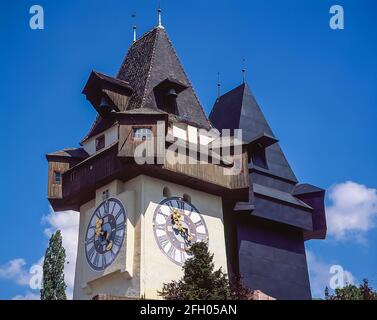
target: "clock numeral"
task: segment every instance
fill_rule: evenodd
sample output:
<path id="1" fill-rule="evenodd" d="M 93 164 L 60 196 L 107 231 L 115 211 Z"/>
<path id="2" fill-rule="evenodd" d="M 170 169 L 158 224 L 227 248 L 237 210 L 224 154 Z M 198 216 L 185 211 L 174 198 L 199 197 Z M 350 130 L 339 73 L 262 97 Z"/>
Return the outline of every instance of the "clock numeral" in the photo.
<path id="1" fill-rule="evenodd" d="M 121 215 L 122 214 L 124 213 L 122 209 L 120 210 L 119 210 L 115 217 L 115 220 L 119 220 L 118 219 Z"/>
<path id="2" fill-rule="evenodd" d="M 154 228 L 157 230 L 165 230 L 166 226 L 165 224 L 157 224 L 153 226 L 155 227 Z"/>
<path id="3" fill-rule="evenodd" d="M 100 256 L 96 251 L 95 257 L 93 263 L 93 265 L 98 266 L 99 266 L 99 256 Z"/>
<path id="4" fill-rule="evenodd" d="M 116 246 L 120 247 L 122 243 L 122 237 L 117 235 L 115 235 L 114 241 L 113 241 L 115 245 L 118 245 Z"/>
<path id="5" fill-rule="evenodd" d="M 203 225 L 203 224 L 202 220 L 200 220 L 196 222 L 195 223 L 196 228 L 197 228 Z"/>
<path id="6" fill-rule="evenodd" d="M 159 236 L 158 239 L 159 242 L 163 248 L 169 243 L 169 239 L 167 235 L 165 234 L 166 235 Z"/>
<path id="7" fill-rule="evenodd" d="M 86 244 L 88 245 L 94 242 L 95 238 L 93 235 L 92 237 L 86 240 Z"/>
<path id="8" fill-rule="evenodd" d="M 190 218 L 194 210 L 191 206 L 190 212 L 189 210 L 188 217 Z"/>
<path id="9" fill-rule="evenodd" d="M 121 231 L 123 231 L 125 228 L 125 224 L 123 223 L 125 222 L 121 223 L 116 226 L 116 232 Z"/>
<path id="10" fill-rule="evenodd" d="M 168 216 L 169 218 L 169 215 L 165 213 L 160 209 L 158 213 L 159 214 L 163 216 L 165 220 Z"/>
<path id="11" fill-rule="evenodd" d="M 96 208 L 95 215 L 97 218 L 101 218 L 102 217 L 100 213 L 100 211 L 101 210 L 97 209 Z"/>
<path id="12" fill-rule="evenodd" d="M 104 204 L 104 211 L 105 215 L 107 213 L 109 213 L 109 203 L 107 200 Z"/>
<path id="13" fill-rule="evenodd" d="M 197 232 L 197 237 L 198 241 L 207 241 L 208 239 L 207 240 L 208 236 L 206 234 L 198 233 Z"/>
<path id="14" fill-rule="evenodd" d="M 171 247 L 169 249 L 167 253 L 171 258 L 175 258 L 175 255 L 176 249 L 172 244 Z"/>
<path id="15" fill-rule="evenodd" d="M 182 250 L 180 253 L 180 262 L 183 263 L 184 263 L 186 259 L 185 258 L 185 254 Z"/>
<path id="16" fill-rule="evenodd" d="M 100 265 L 105 266 L 106 266 L 106 254 L 103 254 L 102 257 L 102 264 Z"/>
<path id="17" fill-rule="evenodd" d="M 111 213 L 112 215 L 114 211 L 116 206 L 116 202 L 113 202 L 113 207 L 112 208 Z"/>
<path id="18" fill-rule="evenodd" d="M 87 253 L 89 260 L 92 260 L 92 258 L 95 252 L 95 248 L 96 247 L 92 246 Z"/>
<path id="19" fill-rule="evenodd" d="M 178 200 L 177 201 L 177 207 L 182 210 L 184 209 L 185 205 L 184 201 Z"/>

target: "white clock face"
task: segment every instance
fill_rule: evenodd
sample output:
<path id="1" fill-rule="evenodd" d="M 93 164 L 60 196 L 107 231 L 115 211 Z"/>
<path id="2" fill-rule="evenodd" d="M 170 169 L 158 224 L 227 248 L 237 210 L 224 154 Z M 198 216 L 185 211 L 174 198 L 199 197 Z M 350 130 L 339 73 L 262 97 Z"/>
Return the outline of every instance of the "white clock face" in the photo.
<path id="1" fill-rule="evenodd" d="M 162 200 L 154 212 L 153 221 L 153 228 L 156 241 L 159 247 L 166 257 L 176 264 L 181 265 L 191 256 L 189 249 L 196 242 L 204 241 L 208 243 L 208 231 L 204 219 L 196 208 L 191 204 L 178 197 L 173 197 Z"/>
<path id="2" fill-rule="evenodd" d="M 120 200 L 113 198 L 109 198 L 101 203 L 94 212 L 88 225 L 85 240 L 85 251 L 87 260 L 91 268 L 96 271 L 101 271 L 108 267 L 116 258 L 122 246 L 124 239 L 126 230 L 127 214 L 125 208 Z"/>

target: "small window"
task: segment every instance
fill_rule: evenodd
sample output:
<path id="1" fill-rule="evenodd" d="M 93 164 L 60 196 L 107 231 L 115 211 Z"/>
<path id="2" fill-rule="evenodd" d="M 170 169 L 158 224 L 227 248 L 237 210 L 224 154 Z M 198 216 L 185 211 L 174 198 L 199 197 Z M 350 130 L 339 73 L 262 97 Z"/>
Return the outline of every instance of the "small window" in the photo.
<path id="1" fill-rule="evenodd" d="M 268 169 L 266 157 L 266 149 L 261 146 L 251 154 L 253 164 L 262 168 L 267 169 Z"/>
<path id="2" fill-rule="evenodd" d="M 187 194 L 183 194 L 183 200 L 186 202 L 191 203 L 191 196 Z"/>
<path id="3" fill-rule="evenodd" d="M 153 131 L 149 128 L 145 128 L 135 127 L 133 129 L 133 137 L 134 141 L 140 141 L 151 140 L 153 135 L 152 132 Z"/>
<path id="4" fill-rule="evenodd" d="M 163 190 L 163 197 L 168 198 L 170 198 L 171 197 L 171 193 L 169 188 L 168 187 L 164 187 Z"/>
<path id="5" fill-rule="evenodd" d="M 109 198 L 109 190 L 108 189 L 104 191 L 103 190 L 102 196 L 102 200 L 105 200 Z"/>
<path id="6" fill-rule="evenodd" d="M 103 135 L 97 138 L 96 139 L 96 151 L 98 151 L 104 148 L 105 146 L 105 136 Z"/>
<path id="7" fill-rule="evenodd" d="M 57 171 L 54 171 L 54 183 L 57 184 L 61 184 L 61 172 Z"/>

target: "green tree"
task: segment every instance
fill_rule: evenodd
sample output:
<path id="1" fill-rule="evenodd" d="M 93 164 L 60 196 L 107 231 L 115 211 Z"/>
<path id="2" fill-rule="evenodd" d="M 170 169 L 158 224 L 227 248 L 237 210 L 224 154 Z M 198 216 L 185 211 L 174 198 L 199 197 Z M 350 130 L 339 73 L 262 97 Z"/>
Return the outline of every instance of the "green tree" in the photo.
<path id="1" fill-rule="evenodd" d="M 335 289 L 335 293 L 331 296 L 325 289 L 325 299 L 328 300 L 377 300 L 377 292 L 372 289 L 369 284 L 368 279 L 364 279 L 362 284 L 358 286 L 353 285 L 349 284 L 342 288 Z"/>
<path id="2" fill-rule="evenodd" d="M 198 242 L 192 246 L 190 250 L 193 256 L 191 258 L 187 259 L 183 267 L 184 274 L 181 280 L 164 284 L 162 289 L 159 293 L 164 299 L 171 300 L 225 300 L 230 298 L 229 282 L 226 274 L 224 274 L 221 268 L 214 271 L 213 254 L 209 253 L 207 244 L 203 242 Z"/>
<path id="3" fill-rule="evenodd" d="M 66 285 L 64 279 L 64 265 L 66 256 L 64 247 L 62 245 L 62 238 L 60 230 L 57 230 L 51 237 L 49 241 L 49 245 L 46 251 L 43 266 L 43 276 L 42 287 L 40 291 L 41 296 L 41 300 L 66 300 L 66 292 L 65 294 Z"/>

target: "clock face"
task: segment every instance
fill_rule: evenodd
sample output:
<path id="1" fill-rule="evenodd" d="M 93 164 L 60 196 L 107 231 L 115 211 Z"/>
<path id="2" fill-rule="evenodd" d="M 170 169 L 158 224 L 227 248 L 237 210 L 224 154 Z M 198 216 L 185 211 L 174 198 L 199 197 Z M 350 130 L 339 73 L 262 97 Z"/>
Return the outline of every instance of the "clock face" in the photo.
<path id="1" fill-rule="evenodd" d="M 197 209 L 191 204 L 178 197 L 174 197 L 172 198 L 167 198 L 160 202 L 154 213 L 153 220 L 153 226 L 155 238 L 158 245 L 162 252 L 173 262 L 181 266 L 191 255 L 189 251 L 190 247 L 196 242 L 203 241 L 208 242 L 208 231 L 203 218 Z"/>
<path id="2" fill-rule="evenodd" d="M 120 200 L 113 198 L 109 198 L 101 203 L 95 210 L 88 225 L 85 240 L 85 251 L 87 260 L 91 268 L 96 271 L 102 271 L 114 261 L 118 254 L 122 246 L 124 240 L 126 229 L 126 221 L 127 217 L 126 210 Z"/>

